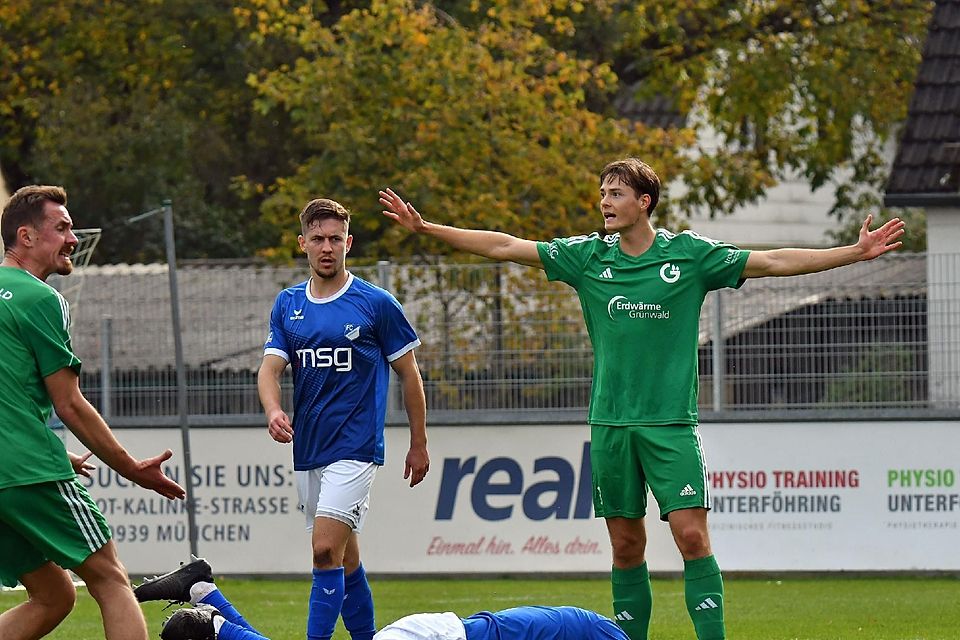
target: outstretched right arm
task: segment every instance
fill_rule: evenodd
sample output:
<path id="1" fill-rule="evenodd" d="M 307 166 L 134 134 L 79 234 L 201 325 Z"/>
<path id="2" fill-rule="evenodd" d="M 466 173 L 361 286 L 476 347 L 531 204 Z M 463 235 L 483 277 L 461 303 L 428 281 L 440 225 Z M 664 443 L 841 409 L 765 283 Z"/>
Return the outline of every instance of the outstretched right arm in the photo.
<path id="1" fill-rule="evenodd" d="M 410 231 L 434 237 L 450 245 L 456 249 L 498 261 L 507 261 L 543 269 L 536 242 L 519 238 L 505 233 L 482 230 L 465 229 L 432 223 L 425 221 L 410 202 L 405 202 L 392 189 L 388 188 L 379 192 L 379 201 L 386 209 L 383 214 Z"/>

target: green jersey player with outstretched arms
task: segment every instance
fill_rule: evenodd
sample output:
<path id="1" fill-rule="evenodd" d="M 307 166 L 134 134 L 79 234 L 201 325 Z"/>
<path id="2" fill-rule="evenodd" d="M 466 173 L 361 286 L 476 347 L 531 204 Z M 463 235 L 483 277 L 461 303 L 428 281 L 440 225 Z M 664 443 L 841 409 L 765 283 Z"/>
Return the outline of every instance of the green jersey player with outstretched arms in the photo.
<path id="1" fill-rule="evenodd" d="M 612 583 L 615 618 L 632 640 L 646 640 L 652 605 L 651 587 L 646 562 L 646 487 L 652 490 L 684 561 L 685 601 L 699 640 L 715 640 L 725 638 L 723 584 L 720 570 L 711 548 L 707 524 L 709 500 L 706 466 L 697 428 L 697 351 L 700 308 L 708 291 L 725 287 L 738 287 L 748 278 L 807 274 L 872 259 L 899 247 L 904 225 L 898 218 L 870 231 L 871 216 L 866 217 L 855 245 L 823 249 L 786 249 L 747 251 L 688 232 L 677 234 L 652 226 L 651 217 L 659 200 L 660 180 L 651 167 L 634 157 L 609 163 L 601 172 L 599 194 L 604 233 L 535 242 L 498 232 L 457 228 L 425 221 L 414 206 L 389 189 L 379 192 L 385 215 L 410 231 L 436 237 L 457 249 L 500 261 L 509 261 L 543 269 L 549 279 L 564 281 L 577 291 L 594 351 L 595 363 L 589 415 L 595 515 L 604 517 L 613 549 Z"/>

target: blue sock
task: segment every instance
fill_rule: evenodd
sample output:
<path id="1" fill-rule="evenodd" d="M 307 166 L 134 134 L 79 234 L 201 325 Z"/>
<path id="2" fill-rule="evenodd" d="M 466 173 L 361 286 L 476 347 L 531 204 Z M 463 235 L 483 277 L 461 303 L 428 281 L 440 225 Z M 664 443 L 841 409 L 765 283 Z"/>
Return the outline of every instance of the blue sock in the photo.
<path id="1" fill-rule="evenodd" d="M 325 570 L 313 569 L 313 582 L 309 602 L 309 609 L 307 623 L 307 640 L 329 640 L 333 634 L 336 623 L 340 615 L 344 597 L 344 569 L 340 567 L 335 569 Z"/>
<path id="2" fill-rule="evenodd" d="M 359 568 L 344 578 L 345 594 L 341 615 L 343 619 L 344 625 L 351 636 L 352 640 L 371 640 L 376 631 L 373 598 L 362 563 Z"/>
<path id="3" fill-rule="evenodd" d="M 246 628 L 225 619 L 216 636 L 218 640 L 269 640 L 265 637 L 254 630 Z"/>
<path id="4" fill-rule="evenodd" d="M 219 589 L 216 588 L 198 601 L 200 603 L 207 604 L 215 607 L 227 621 L 259 634 L 255 628 L 247 622 L 230 601 L 229 602 Z"/>

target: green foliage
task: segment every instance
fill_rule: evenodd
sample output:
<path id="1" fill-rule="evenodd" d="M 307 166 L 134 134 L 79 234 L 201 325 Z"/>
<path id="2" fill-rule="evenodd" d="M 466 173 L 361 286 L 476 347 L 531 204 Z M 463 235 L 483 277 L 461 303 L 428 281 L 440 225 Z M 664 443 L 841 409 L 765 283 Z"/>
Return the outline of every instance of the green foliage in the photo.
<path id="1" fill-rule="evenodd" d="M 925 252 L 927 248 L 926 215 L 924 210 L 912 208 L 895 210 L 881 208 L 877 202 L 879 211 L 874 216 L 871 228 L 875 228 L 896 217 L 904 221 L 906 232 L 901 239 L 903 243 L 901 251 L 914 252 Z M 856 244 L 864 219 L 851 217 L 845 220 L 840 228 L 827 233 L 833 242 L 844 245 Z"/>
<path id="2" fill-rule="evenodd" d="M 250 45 L 248 34 L 237 30 L 230 2 L 97 2 L 82 0 L 54 3 L 17 0 L 0 8 L 0 50 L 6 63 L 0 68 L 0 163 L 11 188 L 33 181 L 65 184 L 77 225 L 105 227 L 98 255 L 118 262 L 163 258 L 163 235 L 157 224 L 125 225 L 123 220 L 171 199 L 176 212 L 179 255 L 191 257 L 248 255 L 262 243 L 271 241 L 270 230 L 258 224 L 257 202 L 241 199 L 231 188 L 231 179 L 238 174 L 262 175 L 265 161 L 271 173 L 285 164 L 275 161 L 270 143 L 284 125 L 263 120 L 250 109 L 253 93 L 244 83 L 250 60 L 262 63 L 265 58 Z"/>
<path id="3" fill-rule="evenodd" d="M 616 0 L 457 0 L 441 3 L 407 0 L 249 0 L 98 2 L 91 0 L 8 0 L 0 5 L 0 163 L 9 188 L 36 181 L 66 184 L 78 225 L 106 227 L 99 256 L 117 261 L 155 259 L 163 254 L 157 227 L 124 225 L 121 221 L 172 197 L 177 216 L 178 250 L 183 257 L 291 256 L 295 251 L 295 214 L 309 197 L 337 197 L 356 212 L 354 257 L 425 256 L 450 251 L 388 225 L 379 213 L 376 188 L 392 184 L 433 219 L 540 238 L 589 231 L 598 226 L 596 174 L 607 161 L 632 154 L 646 159 L 672 187 L 660 210 L 668 218 L 698 209 L 719 215 L 756 199 L 783 177 L 798 175 L 836 194 L 835 214 L 846 220 L 874 207 L 887 170 L 879 149 L 905 112 L 931 6 L 929 0 L 741 3 L 697 0 L 650 4 Z M 687 121 L 682 129 L 662 129 L 622 119 L 632 104 L 663 96 Z"/>
<path id="4" fill-rule="evenodd" d="M 472 29 L 446 19 L 429 5 L 403 0 L 381 0 L 343 16 L 333 28 L 292 11 L 288 21 L 272 27 L 295 39 L 306 53 L 289 68 L 268 71 L 251 80 L 261 94 L 258 104 L 265 114 L 280 108 L 291 115 L 297 136 L 306 144 L 307 155 L 293 176 L 279 179 L 264 206 L 265 217 L 273 224 L 290 228 L 284 246 L 292 248 L 296 233 L 291 212 L 311 194 L 331 195 L 347 203 L 356 213 L 352 227 L 360 245 L 354 251 L 369 255 L 428 255 L 449 250 L 410 236 L 380 215 L 376 189 L 393 185 L 437 221 L 484 228 L 500 228 L 525 236 L 560 234 L 597 225 L 600 218 L 594 214 L 598 172 L 605 162 L 622 155 L 658 156 L 658 165 L 670 175 L 679 167 L 679 135 L 601 116 L 584 108 L 585 86 L 599 90 L 616 82 L 607 65 L 588 62 L 556 50 L 530 26 L 548 17 L 549 3 L 504 3 Z"/>

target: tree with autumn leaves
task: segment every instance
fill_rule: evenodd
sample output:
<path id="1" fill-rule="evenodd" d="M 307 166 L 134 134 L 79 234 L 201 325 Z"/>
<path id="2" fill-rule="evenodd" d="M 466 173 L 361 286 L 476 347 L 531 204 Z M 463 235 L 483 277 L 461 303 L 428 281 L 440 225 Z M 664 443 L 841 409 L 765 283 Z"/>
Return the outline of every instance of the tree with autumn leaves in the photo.
<path id="1" fill-rule="evenodd" d="M 404 235 L 381 220 L 376 190 L 389 184 L 418 203 L 435 221 L 503 230 L 533 239 L 587 231 L 598 225 L 596 174 L 607 161 L 631 154 L 647 160 L 670 184 L 662 215 L 680 217 L 696 208 L 720 215 L 755 200 L 785 176 L 801 175 L 814 187 L 834 190 L 838 216 L 880 205 L 874 195 L 886 176 L 881 150 L 904 118 L 931 4 L 914 0 L 823 2 L 688 0 L 657 4 L 608 0 L 496 0 L 327 2 L 282 0 L 112 3 L 66 0 L 55 5 L 27 0 L 8 0 L 0 10 L 0 110 L 0 165 L 10 188 L 29 181 L 63 182 L 84 225 L 105 226 L 106 259 L 148 259 L 160 254 L 120 220 L 172 196 L 178 216 L 178 252 L 186 257 L 291 256 L 295 245 L 294 215 L 308 198 L 326 194 L 354 210 L 355 257 L 434 256 L 447 250 Z M 667 129 L 624 116 L 650 98 L 665 101 L 678 116 Z"/>

